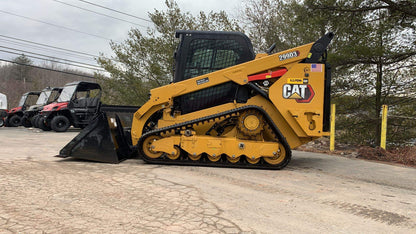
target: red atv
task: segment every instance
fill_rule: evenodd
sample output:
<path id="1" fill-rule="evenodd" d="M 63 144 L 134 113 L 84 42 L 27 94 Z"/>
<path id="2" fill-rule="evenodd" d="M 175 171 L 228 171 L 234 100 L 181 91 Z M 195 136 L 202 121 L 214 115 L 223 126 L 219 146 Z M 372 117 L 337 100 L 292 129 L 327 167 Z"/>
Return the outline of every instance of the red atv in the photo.
<path id="1" fill-rule="evenodd" d="M 38 127 L 46 131 L 53 130 L 57 132 L 65 132 L 71 125 L 78 128 L 84 128 L 93 118 L 99 110 L 101 94 L 101 88 L 99 84 L 92 82 L 79 81 L 66 84 L 57 100 L 57 102 L 44 106 L 41 112 L 41 117 L 38 118 Z"/>
<path id="2" fill-rule="evenodd" d="M 5 120 L 5 126 L 8 127 L 16 127 L 21 125 L 21 120 L 24 114 L 24 111 L 30 106 L 34 105 L 36 102 L 41 92 L 37 91 L 33 91 L 23 94 L 23 95 L 20 100 L 18 106 L 10 110 L 7 114 L 7 116 Z"/>

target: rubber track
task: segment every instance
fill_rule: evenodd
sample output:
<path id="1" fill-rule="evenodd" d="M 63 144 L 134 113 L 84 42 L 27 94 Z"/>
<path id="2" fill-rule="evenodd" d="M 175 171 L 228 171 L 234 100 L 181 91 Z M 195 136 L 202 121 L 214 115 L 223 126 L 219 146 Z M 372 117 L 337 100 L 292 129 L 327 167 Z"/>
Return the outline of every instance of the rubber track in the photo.
<path id="1" fill-rule="evenodd" d="M 260 107 L 253 105 L 249 105 L 224 112 L 189 121 L 150 131 L 142 135 L 136 146 L 138 148 L 139 156 L 145 161 L 149 163 L 160 164 L 182 165 L 199 166 L 228 167 L 237 168 L 267 169 L 276 169 L 276 170 L 284 168 L 291 160 L 291 150 L 285 138 L 267 113 Z M 264 115 L 267 122 L 274 132 L 278 139 L 285 149 L 287 155 L 285 160 L 281 163 L 277 165 L 273 165 L 269 164 L 262 159 L 256 164 L 251 164 L 247 162 L 244 156 L 241 157 L 238 163 L 230 163 L 222 154 L 220 160 L 216 162 L 211 162 L 204 154 L 199 160 L 195 161 L 183 156 L 184 151 L 182 151 L 180 156 L 177 160 L 172 160 L 163 155 L 160 157 L 155 159 L 147 157 L 143 151 L 142 145 L 144 140 L 151 135 L 159 135 L 164 132 L 180 130 L 184 127 L 191 127 L 198 123 L 211 120 L 229 115 L 245 110 L 248 109 L 256 109 Z"/>

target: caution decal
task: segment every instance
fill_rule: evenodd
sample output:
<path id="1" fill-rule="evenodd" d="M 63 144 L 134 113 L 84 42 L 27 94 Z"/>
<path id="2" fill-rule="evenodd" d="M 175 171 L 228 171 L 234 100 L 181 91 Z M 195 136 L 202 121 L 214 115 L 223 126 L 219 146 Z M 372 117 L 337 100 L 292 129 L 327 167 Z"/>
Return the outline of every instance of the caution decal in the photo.
<path id="1" fill-rule="evenodd" d="M 287 81 L 288 84 L 306 84 L 308 83 L 308 79 L 296 78 L 288 78 Z"/>

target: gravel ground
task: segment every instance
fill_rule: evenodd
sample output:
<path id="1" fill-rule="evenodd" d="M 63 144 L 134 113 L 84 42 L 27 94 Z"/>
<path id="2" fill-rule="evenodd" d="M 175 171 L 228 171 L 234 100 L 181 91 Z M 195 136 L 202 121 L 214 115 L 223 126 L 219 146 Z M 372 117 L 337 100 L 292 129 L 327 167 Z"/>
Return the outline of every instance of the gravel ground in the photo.
<path id="1" fill-rule="evenodd" d="M 73 129 L 66 133 L 47 132 L 19 127 L 15 128 L 0 128 L 0 233 L 191 233 L 322 233 L 416 233 L 416 169 L 321 154 L 294 151 L 292 162 L 283 170 L 275 171 L 200 167 L 165 166 L 145 164 L 140 160 L 128 160 L 118 164 L 97 163 L 72 159 L 62 159 L 54 157 L 64 145 L 79 132 Z"/>

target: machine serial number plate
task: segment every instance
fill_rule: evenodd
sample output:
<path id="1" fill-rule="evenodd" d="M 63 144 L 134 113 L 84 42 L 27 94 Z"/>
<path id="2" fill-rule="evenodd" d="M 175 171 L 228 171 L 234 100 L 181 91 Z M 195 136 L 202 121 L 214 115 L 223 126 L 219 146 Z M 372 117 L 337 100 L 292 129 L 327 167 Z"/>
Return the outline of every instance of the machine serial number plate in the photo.
<path id="1" fill-rule="evenodd" d="M 203 78 L 196 81 L 197 85 L 199 85 L 209 82 L 209 78 L 207 77 L 205 78 Z"/>

